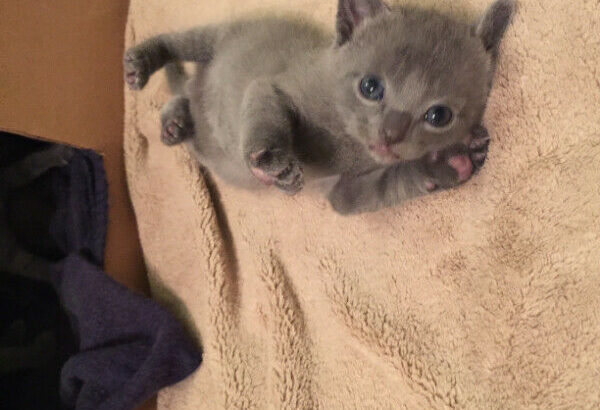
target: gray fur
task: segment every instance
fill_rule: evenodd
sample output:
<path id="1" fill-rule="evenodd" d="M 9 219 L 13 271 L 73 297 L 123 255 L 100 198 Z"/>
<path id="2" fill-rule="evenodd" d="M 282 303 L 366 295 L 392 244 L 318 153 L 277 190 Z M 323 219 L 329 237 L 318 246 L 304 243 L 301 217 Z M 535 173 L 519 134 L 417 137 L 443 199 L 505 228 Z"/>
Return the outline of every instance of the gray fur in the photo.
<path id="1" fill-rule="evenodd" d="M 190 31 L 156 36 L 128 50 L 124 59 L 126 83 L 133 89 L 143 88 L 151 74 L 166 64 L 182 61 L 197 62 L 197 71 L 189 80 L 177 103 L 168 103 L 162 114 L 163 130 L 182 102 L 189 105 L 190 117 L 186 123 L 198 132 L 194 134 L 187 126 L 169 143 L 186 142 L 202 164 L 228 181 L 249 188 L 260 187 L 260 181 L 271 184 L 290 194 L 299 192 L 305 180 L 335 176 L 340 178 L 328 196 L 335 210 L 342 213 L 371 211 L 442 188 L 449 188 L 463 182 L 449 160 L 458 156 L 471 162 L 474 172 L 483 164 L 487 150 L 487 133 L 480 125 L 493 77 L 497 49 L 512 14 L 514 4 L 509 0 L 497 0 L 476 24 L 468 25 L 436 12 L 406 7 L 390 8 L 379 0 L 339 0 L 335 37 L 309 23 L 295 19 L 263 18 L 197 28 Z M 366 74 L 376 74 L 385 82 L 385 97 L 379 102 L 365 100 L 358 92 L 359 80 Z M 434 129 L 423 120 L 428 107 L 442 102 L 454 111 L 454 120 L 446 128 Z M 384 158 L 371 148 L 381 142 L 383 124 L 401 124 L 402 136 L 386 142 L 391 158 Z M 178 83 L 172 79 L 182 71 L 172 66 L 167 70 L 171 84 Z M 394 112 L 402 113 L 389 121 Z"/>
<path id="2" fill-rule="evenodd" d="M 485 12 L 477 26 L 476 30 L 476 34 L 482 41 L 485 48 L 495 56 L 496 56 L 502 38 L 510 22 L 516 6 L 512 0 L 498 0 Z"/>

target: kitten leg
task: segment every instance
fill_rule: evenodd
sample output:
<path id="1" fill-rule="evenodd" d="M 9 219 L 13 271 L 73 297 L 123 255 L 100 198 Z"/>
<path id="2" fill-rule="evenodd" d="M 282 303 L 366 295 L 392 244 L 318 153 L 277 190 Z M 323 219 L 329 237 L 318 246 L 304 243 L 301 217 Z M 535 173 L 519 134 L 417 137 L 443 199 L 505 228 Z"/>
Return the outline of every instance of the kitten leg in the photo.
<path id="1" fill-rule="evenodd" d="M 67 165 L 74 153 L 74 149 L 64 145 L 52 145 L 51 147 L 31 154 L 15 164 L 0 170 L 0 185 L 4 190 L 13 189 L 28 184 L 51 168 L 64 166 Z"/>
<path id="2" fill-rule="evenodd" d="M 292 142 L 292 128 L 291 109 L 284 95 L 272 84 L 261 81 L 256 81 L 246 89 L 242 109 L 242 147 L 244 158 L 254 176 L 267 185 L 273 184 L 285 193 L 293 195 L 302 189 L 304 182 L 303 174 L 300 162 L 293 151 Z"/>
<path id="3" fill-rule="evenodd" d="M 421 163 L 417 161 L 396 164 L 392 166 L 377 168 L 358 175 L 343 174 L 328 196 L 329 201 L 335 211 L 343 215 L 374 211 L 397 204 L 405 200 L 428 193 L 426 174 L 425 170 Z"/>
<path id="4" fill-rule="evenodd" d="M 441 189 L 447 189 L 464 183 L 483 166 L 486 158 L 489 139 L 486 129 L 481 127 L 473 132 L 473 138 L 469 146 L 457 146 L 440 153 L 429 154 L 420 160 L 396 164 L 392 166 L 377 168 L 358 175 L 342 175 L 340 179 L 329 194 L 329 200 L 334 210 L 341 214 L 353 214 L 372 211 L 396 205 L 403 201 L 423 195 Z"/>
<path id="5" fill-rule="evenodd" d="M 161 110 L 161 120 L 162 126 L 161 135 L 161 139 L 164 144 L 169 146 L 177 144 L 194 135 L 194 125 L 189 106 L 189 99 L 182 96 L 176 96 L 169 101 Z"/>
<path id="6" fill-rule="evenodd" d="M 216 28 L 209 26 L 196 28 L 180 33 L 162 34 L 148 39 L 126 51 L 124 57 L 124 78 L 129 87 L 135 90 L 143 88 L 152 74 L 169 62 L 179 61 L 202 62 L 207 62 L 211 60 L 213 53 L 216 36 Z"/>

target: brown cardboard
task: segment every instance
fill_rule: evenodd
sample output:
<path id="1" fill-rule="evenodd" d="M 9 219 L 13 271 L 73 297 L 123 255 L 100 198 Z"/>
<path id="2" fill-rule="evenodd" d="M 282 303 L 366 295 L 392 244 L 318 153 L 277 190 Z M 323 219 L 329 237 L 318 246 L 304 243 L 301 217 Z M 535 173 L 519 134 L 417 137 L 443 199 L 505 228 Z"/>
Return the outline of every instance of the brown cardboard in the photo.
<path id="1" fill-rule="evenodd" d="M 118 281 L 137 290 L 146 291 L 145 271 L 134 218 L 126 186 L 122 151 L 123 105 L 121 63 L 124 30 L 128 4 L 127 0 L 44 0 L 5 0 L 0 3 L 0 98 L 0 129 L 23 135 L 56 141 L 97 150 L 104 156 L 110 191 L 109 200 L 110 211 L 106 255 L 106 269 Z"/>

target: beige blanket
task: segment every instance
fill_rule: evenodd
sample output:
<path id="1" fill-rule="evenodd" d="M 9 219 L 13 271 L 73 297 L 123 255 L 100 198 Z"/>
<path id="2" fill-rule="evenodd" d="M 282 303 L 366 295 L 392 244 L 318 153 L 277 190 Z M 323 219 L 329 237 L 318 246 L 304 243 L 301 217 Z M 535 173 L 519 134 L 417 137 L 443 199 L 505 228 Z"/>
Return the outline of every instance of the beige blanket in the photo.
<path id="1" fill-rule="evenodd" d="M 505 38 L 497 78 L 485 119 L 493 140 L 485 169 L 465 186 L 372 214 L 350 217 L 336 216 L 322 197 L 308 191 L 291 198 L 274 191 L 255 195 L 206 178 L 183 147 L 166 148 L 159 141 L 159 108 L 169 98 L 163 74 L 155 75 L 143 92 L 126 92 L 125 147 L 129 184 L 154 295 L 181 316 L 204 349 L 204 363 L 192 377 L 159 393 L 159 409 L 443 409 L 584 409 L 600 407 L 600 3 L 596 0 L 521 0 L 518 13 Z M 260 9 L 302 12 L 333 28 L 335 0 L 132 0 L 126 37 L 128 47 L 155 33 L 233 18 Z M 489 0 L 415 1 L 473 16 L 483 10 Z"/>

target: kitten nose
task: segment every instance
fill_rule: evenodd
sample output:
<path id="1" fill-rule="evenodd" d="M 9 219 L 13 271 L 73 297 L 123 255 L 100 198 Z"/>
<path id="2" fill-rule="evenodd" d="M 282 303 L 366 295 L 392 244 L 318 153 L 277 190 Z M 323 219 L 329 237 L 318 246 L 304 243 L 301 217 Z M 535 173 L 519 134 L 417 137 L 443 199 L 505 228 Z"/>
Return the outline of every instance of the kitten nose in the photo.
<path id="1" fill-rule="evenodd" d="M 402 142 L 405 138 L 413 117 L 407 112 L 393 110 L 384 115 L 382 130 L 382 135 L 385 141 L 390 144 Z"/>

